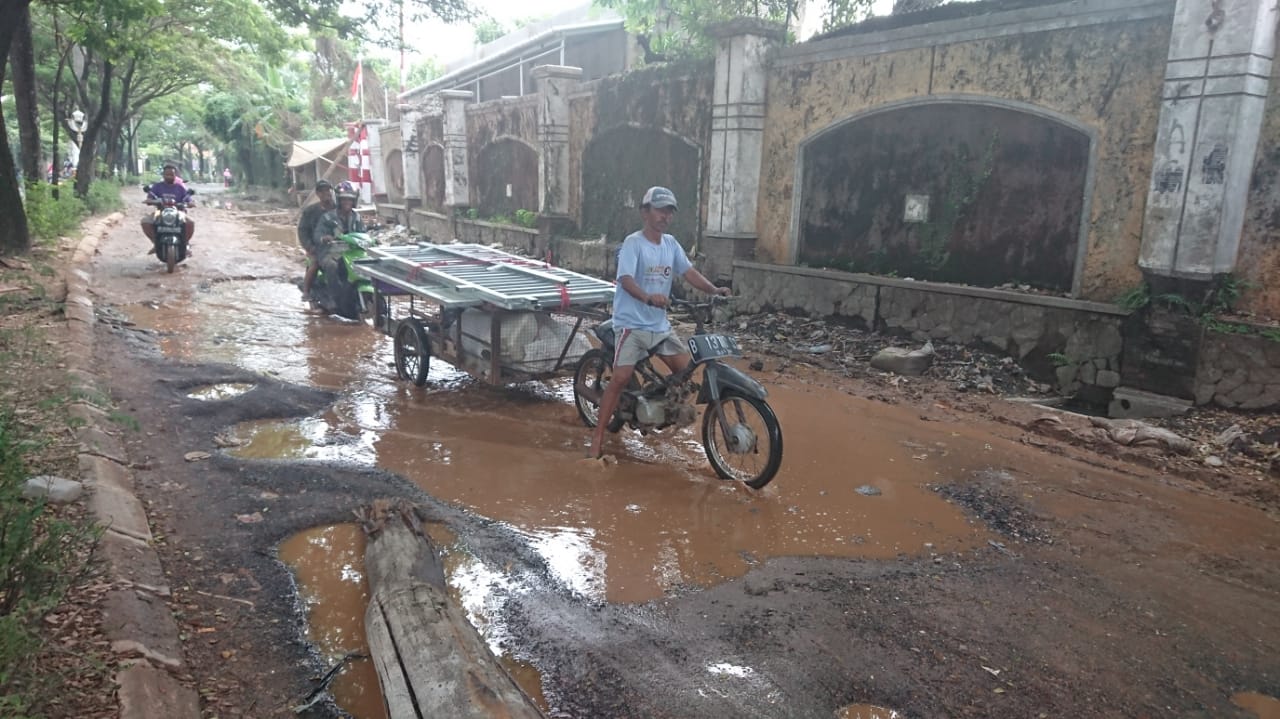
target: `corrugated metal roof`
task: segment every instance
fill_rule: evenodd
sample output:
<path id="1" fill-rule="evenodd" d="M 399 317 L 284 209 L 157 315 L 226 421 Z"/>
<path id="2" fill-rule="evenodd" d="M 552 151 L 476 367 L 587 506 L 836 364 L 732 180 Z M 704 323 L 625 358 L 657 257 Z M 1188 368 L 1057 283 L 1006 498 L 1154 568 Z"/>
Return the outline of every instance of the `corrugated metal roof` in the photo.
<path id="1" fill-rule="evenodd" d="M 289 159 L 286 163 L 286 167 L 298 167 L 322 158 L 326 158 L 336 150 L 345 147 L 350 141 L 346 138 L 329 139 L 306 141 L 294 141 Z"/>

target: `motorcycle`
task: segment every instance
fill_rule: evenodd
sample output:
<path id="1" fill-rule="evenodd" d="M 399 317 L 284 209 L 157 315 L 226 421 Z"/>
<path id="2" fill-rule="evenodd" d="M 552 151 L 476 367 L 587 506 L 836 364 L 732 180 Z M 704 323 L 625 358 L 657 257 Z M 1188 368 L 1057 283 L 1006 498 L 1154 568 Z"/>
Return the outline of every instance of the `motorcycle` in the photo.
<path id="1" fill-rule="evenodd" d="M 373 315 L 375 307 L 375 290 L 371 280 L 354 272 L 353 266 L 356 261 L 367 257 L 366 248 L 378 244 L 369 234 L 362 232 L 342 234 L 321 250 L 321 257 L 329 257 L 330 253 L 337 254 L 336 273 L 326 272 L 323 261 L 311 287 L 310 298 L 328 312 L 352 320 L 363 320 Z"/>
<path id="2" fill-rule="evenodd" d="M 743 357 L 735 338 L 707 332 L 702 313 L 713 316 L 717 298 L 698 304 L 672 298 L 671 306 L 691 311 L 697 327 L 687 344 L 692 360 L 686 369 L 664 377 L 652 367 L 653 354 L 635 365 L 635 373 L 621 396 L 614 416 L 608 419 L 607 430 L 616 433 L 626 425 L 643 434 L 672 427 L 684 427 L 696 422 L 696 405 L 706 405 L 701 424 L 701 442 L 712 468 L 722 479 L 739 481 L 756 490 L 772 481 L 781 465 L 783 446 L 780 423 L 766 400 L 768 392 L 758 381 L 722 360 Z M 586 351 L 577 365 L 573 386 L 575 405 L 582 420 L 589 428 L 600 422 L 599 404 L 612 373 L 616 334 L 610 319 L 592 330 L 603 346 Z M 692 379 L 699 367 L 703 371 L 701 385 Z"/>
<path id="3" fill-rule="evenodd" d="M 142 188 L 149 193 L 143 204 L 155 207 L 154 222 L 155 237 L 153 243 L 154 254 L 158 259 L 166 264 L 168 273 L 174 272 L 177 264 L 185 260 L 188 254 L 187 221 L 187 211 L 194 206 L 194 189 L 187 188 L 187 194 L 181 201 L 169 195 L 158 197 L 151 193 L 148 186 Z"/>

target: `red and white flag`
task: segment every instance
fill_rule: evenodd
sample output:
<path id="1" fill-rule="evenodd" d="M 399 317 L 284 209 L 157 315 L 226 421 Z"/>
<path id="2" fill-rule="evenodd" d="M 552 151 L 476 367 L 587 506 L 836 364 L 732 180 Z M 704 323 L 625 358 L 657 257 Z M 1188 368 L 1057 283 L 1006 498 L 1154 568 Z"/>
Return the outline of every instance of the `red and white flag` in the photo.
<path id="1" fill-rule="evenodd" d="M 354 103 L 359 102 L 361 87 L 363 79 L 362 66 L 362 60 L 358 60 L 351 87 L 351 101 Z"/>

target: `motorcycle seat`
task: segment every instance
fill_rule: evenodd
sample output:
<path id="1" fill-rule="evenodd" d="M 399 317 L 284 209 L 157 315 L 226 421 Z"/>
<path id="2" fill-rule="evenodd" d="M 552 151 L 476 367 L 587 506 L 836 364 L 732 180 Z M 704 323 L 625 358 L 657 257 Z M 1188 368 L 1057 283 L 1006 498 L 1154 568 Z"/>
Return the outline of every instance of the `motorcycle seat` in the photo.
<path id="1" fill-rule="evenodd" d="M 613 350 L 616 338 L 612 318 L 594 327 L 594 333 L 607 349 Z"/>

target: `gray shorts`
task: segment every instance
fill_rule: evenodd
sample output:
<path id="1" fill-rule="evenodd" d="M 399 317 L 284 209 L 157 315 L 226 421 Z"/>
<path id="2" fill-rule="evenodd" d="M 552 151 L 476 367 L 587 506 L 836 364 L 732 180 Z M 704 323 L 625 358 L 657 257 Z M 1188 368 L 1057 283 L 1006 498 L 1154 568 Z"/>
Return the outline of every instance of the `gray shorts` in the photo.
<path id="1" fill-rule="evenodd" d="M 615 348 L 614 366 L 633 366 L 649 356 L 650 352 L 664 356 L 671 356 L 689 353 L 686 346 L 673 331 L 659 332 L 642 330 L 624 329 L 619 333 Z"/>

